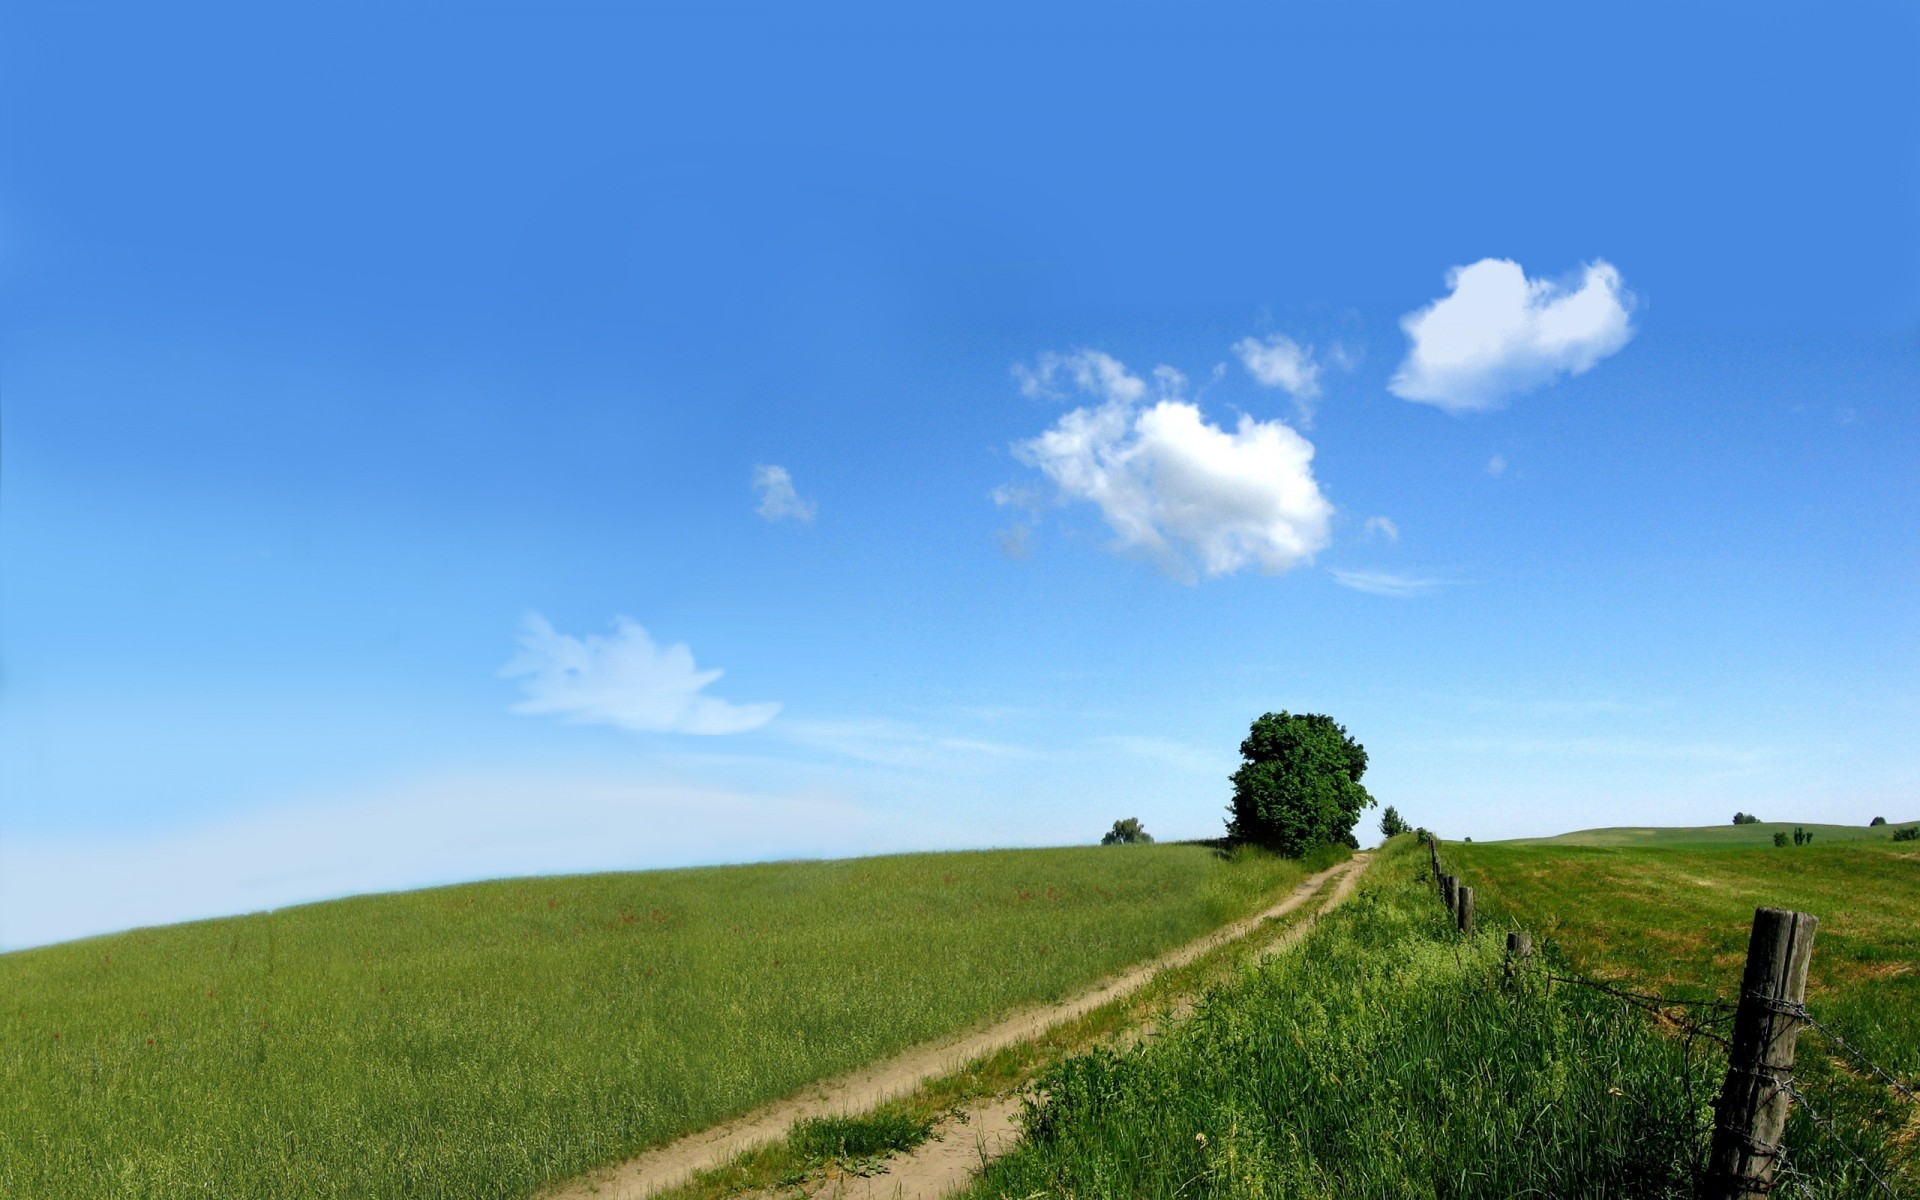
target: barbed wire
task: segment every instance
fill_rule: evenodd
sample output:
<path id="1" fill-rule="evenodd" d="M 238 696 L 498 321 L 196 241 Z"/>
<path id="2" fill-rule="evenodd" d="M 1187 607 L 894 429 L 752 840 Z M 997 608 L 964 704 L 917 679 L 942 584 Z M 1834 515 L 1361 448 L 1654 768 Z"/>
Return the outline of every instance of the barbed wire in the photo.
<path id="1" fill-rule="evenodd" d="M 1732 1021 L 1735 1007 L 1719 1000 L 1689 1000 L 1633 991 L 1577 975 L 1562 975 L 1547 971 L 1544 976 L 1552 981 L 1585 987 L 1623 1000 L 1680 1028 L 1690 1041 L 1695 1036 L 1705 1037 L 1724 1048 L 1730 1048 L 1730 1040 L 1713 1028 L 1711 1022 Z M 1687 1011 L 1694 1008 L 1709 1009 L 1714 1015 L 1697 1020 Z M 1670 1010 L 1679 1009 L 1684 1015 L 1677 1018 Z"/>
<path id="2" fill-rule="evenodd" d="M 1778 1162 L 1776 1182 L 1783 1181 L 1808 1200 L 1817 1200 L 1817 1197 L 1807 1182 L 1806 1178 L 1793 1164 L 1784 1143 L 1777 1148 Z"/>
<path id="3" fill-rule="evenodd" d="M 1806 1011 L 1803 1005 L 1801 1017 L 1828 1039 L 1840 1047 L 1875 1074 L 1891 1088 L 1910 1100 L 1920 1100 L 1920 1095 L 1916 1095 L 1915 1091 L 1850 1043 L 1838 1033 Z"/>
<path id="4" fill-rule="evenodd" d="M 1779 1084 L 1802 1108 L 1818 1129 L 1850 1156 L 1888 1198 L 1899 1200 L 1892 1188 L 1873 1168 L 1871 1164 L 1848 1144 L 1828 1120 L 1822 1116 L 1795 1085 L 1792 1075 L 1779 1076 Z"/>

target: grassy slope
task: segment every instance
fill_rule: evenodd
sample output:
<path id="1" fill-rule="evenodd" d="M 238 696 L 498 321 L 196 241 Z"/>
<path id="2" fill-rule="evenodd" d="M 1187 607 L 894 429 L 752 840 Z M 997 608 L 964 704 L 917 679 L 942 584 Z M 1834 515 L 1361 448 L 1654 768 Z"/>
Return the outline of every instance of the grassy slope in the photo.
<path id="1" fill-rule="evenodd" d="M 1910 821 L 1877 827 L 1810 824 L 1797 826 L 1790 822 L 1766 822 L 1737 826 L 1731 824 L 1701 827 L 1615 827 L 1577 831 L 1548 838 L 1516 840 L 1494 844 L 1512 846 L 1554 846 L 1633 847 L 1718 849 L 1772 847 L 1775 832 L 1791 835 L 1796 827 L 1815 833 L 1815 845 L 1868 841 L 1889 842 L 1892 830 L 1917 823 Z"/>
<path id="2" fill-rule="evenodd" d="M 1672 995 L 1733 999 L 1737 992 L 1753 910 L 1763 905 L 1813 912 L 1821 920 L 1809 971 L 1808 1008 L 1879 1062 L 1912 1079 L 1920 1076 L 1920 843 L 1891 843 L 1881 829 L 1876 840 L 1794 847 L 1722 845 L 1716 848 L 1687 848 L 1687 829 L 1668 844 L 1630 848 L 1518 843 L 1443 845 L 1450 868 L 1476 887 L 1476 903 L 1492 919 L 1508 919 L 1551 936 L 1580 969 Z M 1866 1142 L 1881 1142 L 1877 1162 L 1888 1156 L 1920 1184 L 1914 1137 L 1920 1130 L 1920 1110 L 1834 1069 L 1820 1035 L 1808 1034 L 1800 1072 L 1832 1088 L 1832 1103 Z M 1790 1133 L 1790 1143 L 1811 1147 L 1819 1140 L 1799 1122 Z"/>
<path id="3" fill-rule="evenodd" d="M 1048 1101 L 1030 1115 L 1029 1140 L 982 1176 L 971 1194 L 977 1199 L 1034 1196 L 1414 1198 L 1481 1196 L 1677 1196 L 1690 1194 L 1686 1132 L 1698 1124 L 1708 1078 L 1696 1055 L 1689 1097 L 1683 1050 L 1624 1007 L 1592 992 L 1547 989 L 1536 976 L 1511 989 L 1503 985 L 1499 934 L 1458 939 L 1424 872 L 1424 851 L 1404 837 L 1388 844 L 1349 903 L 1323 919 L 1302 942 L 1212 993 L 1190 1019 L 1122 1053 L 1100 1050 L 1070 1060 L 1041 1081 Z"/>
<path id="4" fill-rule="evenodd" d="M 1201 846 L 970 853 L 499 882 L 351 900 L 132 933 L 0 956 L 0 1194 L 27 1196 L 511 1197 L 580 1172 L 912 1044 L 981 1021 L 1013 1006 L 1052 999 L 1245 912 L 1302 876 L 1298 865 L 1258 856 L 1229 864 Z"/>

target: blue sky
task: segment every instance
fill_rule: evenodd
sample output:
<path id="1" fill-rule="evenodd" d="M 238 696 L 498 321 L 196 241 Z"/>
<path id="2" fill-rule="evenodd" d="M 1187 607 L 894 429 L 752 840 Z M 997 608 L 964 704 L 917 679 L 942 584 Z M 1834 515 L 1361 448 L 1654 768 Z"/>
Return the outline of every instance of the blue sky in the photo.
<path id="1" fill-rule="evenodd" d="M 1897 4 L 1821 10 L 1354 5 L 824 10 L 355 7 L 9 8 L 0 48 L 0 946 L 348 893 L 502 874 L 920 848 L 1089 841 L 1122 815 L 1165 837 L 1216 835 L 1245 725 L 1268 709 L 1331 712 L 1370 748 L 1374 794 L 1442 834 L 1491 838 L 1608 824 L 1920 817 L 1920 407 L 1916 18 Z"/>

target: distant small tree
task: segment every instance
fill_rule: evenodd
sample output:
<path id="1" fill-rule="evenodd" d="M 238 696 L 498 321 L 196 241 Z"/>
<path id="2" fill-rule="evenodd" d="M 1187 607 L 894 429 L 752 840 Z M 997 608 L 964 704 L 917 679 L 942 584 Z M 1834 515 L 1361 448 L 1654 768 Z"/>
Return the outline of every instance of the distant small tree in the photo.
<path id="1" fill-rule="evenodd" d="M 1806 840 L 1806 834 L 1803 827 L 1797 826 L 1793 830 L 1792 839 L 1794 846 L 1800 846 L 1804 844 Z"/>
<path id="2" fill-rule="evenodd" d="M 1773 844 L 1777 847 L 1784 847 L 1788 841 L 1788 835 L 1783 831 L 1776 831 L 1773 835 Z"/>
<path id="3" fill-rule="evenodd" d="M 1920 840 L 1920 824 L 1895 830 L 1892 835 L 1892 840 L 1898 842 L 1913 841 Z"/>
<path id="4" fill-rule="evenodd" d="M 1335 843 L 1358 847 L 1352 832 L 1362 810 L 1375 802 L 1359 781 L 1368 764 L 1365 748 L 1327 715 L 1280 712 L 1259 717 L 1240 746 L 1244 764 L 1230 777 L 1235 788 L 1229 812 L 1228 836 L 1235 841 L 1258 844 L 1293 858 L 1322 846 Z"/>
<path id="5" fill-rule="evenodd" d="M 1876 816 L 1869 822 L 1869 827 L 1878 827 L 1886 824 L 1886 819 L 1882 816 Z"/>
<path id="6" fill-rule="evenodd" d="M 1112 827 L 1101 839 L 1101 845 L 1151 844 L 1154 840 L 1137 818 L 1130 818 L 1115 821 Z"/>
<path id="7" fill-rule="evenodd" d="M 1394 806 L 1387 806 L 1382 815 L 1380 823 L 1380 829 L 1385 837 L 1390 838 L 1409 831 L 1409 827 L 1400 816 Z"/>
<path id="8" fill-rule="evenodd" d="M 1423 827 L 1417 827 L 1414 832 L 1418 844 L 1431 844 L 1433 840 L 1433 836 L 1430 831 Z"/>
<path id="9" fill-rule="evenodd" d="M 1739 825 L 1754 824 L 1760 823 L 1760 818 L 1756 815 L 1737 811 L 1733 818 L 1733 824 L 1737 826 Z"/>

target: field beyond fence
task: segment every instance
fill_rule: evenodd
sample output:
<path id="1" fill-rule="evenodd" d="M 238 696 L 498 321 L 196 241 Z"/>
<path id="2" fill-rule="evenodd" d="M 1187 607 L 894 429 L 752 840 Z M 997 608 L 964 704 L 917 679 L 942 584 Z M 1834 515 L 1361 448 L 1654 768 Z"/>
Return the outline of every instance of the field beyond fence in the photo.
<path id="1" fill-rule="evenodd" d="M 1667 839 L 1585 846 L 1564 841 L 1445 845 L 1446 869 L 1474 886 L 1482 926 L 1528 928 L 1562 952 L 1571 971 L 1619 989 L 1659 997 L 1655 1019 L 1680 1035 L 1715 1023 L 1719 1037 L 1739 998 L 1748 937 L 1757 907 L 1785 908 L 1812 914 L 1819 922 L 1807 971 L 1804 1013 L 1814 1021 L 1799 1040 L 1798 1059 L 1785 1086 L 1792 1093 L 1779 1195 L 1878 1196 L 1920 1194 L 1920 1109 L 1911 1096 L 1920 1071 L 1920 847 L 1891 840 L 1889 827 L 1848 831 L 1859 836 L 1775 848 L 1765 826 L 1766 840 L 1692 838 L 1684 830 Z"/>

